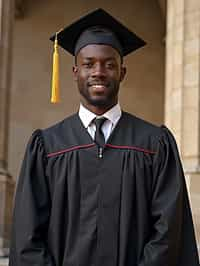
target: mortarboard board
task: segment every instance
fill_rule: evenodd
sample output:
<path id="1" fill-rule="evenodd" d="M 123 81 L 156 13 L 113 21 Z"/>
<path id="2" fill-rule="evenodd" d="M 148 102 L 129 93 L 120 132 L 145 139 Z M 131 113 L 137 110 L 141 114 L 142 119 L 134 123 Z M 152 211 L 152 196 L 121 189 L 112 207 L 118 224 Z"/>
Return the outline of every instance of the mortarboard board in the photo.
<path id="1" fill-rule="evenodd" d="M 62 30 L 57 34 L 58 44 L 72 55 L 75 55 L 75 49 L 76 43 L 82 33 L 83 32 L 91 27 L 97 26 L 101 26 L 110 30 L 115 33 L 116 37 L 120 41 L 123 51 L 123 56 L 126 56 L 128 54 L 145 45 L 145 42 L 135 34 L 104 10 L 102 9 L 96 9 L 73 23 Z M 55 41 L 56 34 L 49 39 Z"/>
<path id="2" fill-rule="evenodd" d="M 74 56 L 80 51 L 80 49 L 89 44 L 105 44 L 113 46 L 121 55 L 121 56 L 125 56 L 139 48 L 143 47 L 146 43 L 134 33 L 113 17 L 103 9 L 100 8 L 95 10 L 80 18 L 72 24 L 61 30 L 51 37 L 50 40 L 55 42 L 54 51 L 52 89 L 52 95 L 51 102 L 57 102 L 59 97 L 57 91 L 59 86 L 58 69 L 58 45 Z M 101 28 L 102 30 L 98 30 Z"/>

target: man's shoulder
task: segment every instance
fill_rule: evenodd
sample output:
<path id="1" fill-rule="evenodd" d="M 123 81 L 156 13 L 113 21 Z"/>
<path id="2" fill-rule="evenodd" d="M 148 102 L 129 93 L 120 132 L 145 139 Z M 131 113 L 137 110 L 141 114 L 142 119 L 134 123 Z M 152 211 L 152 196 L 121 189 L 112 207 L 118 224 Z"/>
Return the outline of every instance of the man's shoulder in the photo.
<path id="1" fill-rule="evenodd" d="M 163 127 L 160 127 L 131 114 L 123 111 L 122 116 L 119 122 L 119 124 L 116 128 L 116 132 L 115 136 L 113 133 L 113 138 L 111 139 L 112 145 L 121 146 L 126 146 L 135 147 L 140 150 L 148 150 L 155 151 L 157 148 L 160 141 L 163 137 Z"/>
<path id="2" fill-rule="evenodd" d="M 76 120 L 78 115 L 76 114 L 78 113 L 75 113 L 58 122 L 46 128 L 42 129 L 42 131 L 43 135 L 47 137 L 52 135 L 59 134 L 63 131 L 69 130 L 70 127 L 71 129 L 72 124 L 75 123 Z"/>
<path id="3" fill-rule="evenodd" d="M 148 136 L 150 135 L 153 136 L 158 136 L 162 134 L 162 127 L 152 123 L 134 115 L 127 112 L 123 112 L 123 115 L 125 119 L 125 122 L 129 128 L 130 127 L 135 133 L 140 135 L 140 134 Z"/>
<path id="4" fill-rule="evenodd" d="M 59 122 L 47 128 L 40 130 L 40 134 L 42 137 L 43 142 L 47 153 L 50 153 L 55 151 L 64 149 L 72 146 L 76 144 L 76 140 L 74 136 L 75 129 L 77 128 L 78 120 L 78 114 L 76 113 L 71 115 Z"/>

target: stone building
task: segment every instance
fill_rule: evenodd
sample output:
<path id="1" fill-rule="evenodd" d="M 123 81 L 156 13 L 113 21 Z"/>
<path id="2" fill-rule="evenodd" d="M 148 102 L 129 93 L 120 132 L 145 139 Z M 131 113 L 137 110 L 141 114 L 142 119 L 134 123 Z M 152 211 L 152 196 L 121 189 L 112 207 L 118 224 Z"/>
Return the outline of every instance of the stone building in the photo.
<path id="1" fill-rule="evenodd" d="M 200 244 L 200 129 L 200 31 L 200 0 L 133 0 L 117 1 L 103 0 L 76 0 L 72 1 L 60 0 L 45 0 L 41 1 L 23 0 L 0 0 L 0 256 L 6 255 L 8 251 L 10 221 L 12 206 L 12 199 L 14 192 L 14 185 L 18 175 L 26 144 L 33 130 L 37 128 L 43 128 L 48 126 L 77 110 L 79 97 L 72 75 L 73 58 L 60 49 L 62 102 L 57 106 L 49 104 L 49 98 L 51 82 L 52 52 L 52 43 L 48 41 L 50 35 L 64 25 L 68 24 L 81 15 L 97 7 L 102 7 L 118 18 L 147 42 L 146 46 L 124 59 L 128 69 L 127 79 L 123 82 L 120 94 L 120 103 L 124 109 L 156 124 L 166 124 L 173 132 L 177 140 L 183 163 L 192 207 L 197 239 Z"/>

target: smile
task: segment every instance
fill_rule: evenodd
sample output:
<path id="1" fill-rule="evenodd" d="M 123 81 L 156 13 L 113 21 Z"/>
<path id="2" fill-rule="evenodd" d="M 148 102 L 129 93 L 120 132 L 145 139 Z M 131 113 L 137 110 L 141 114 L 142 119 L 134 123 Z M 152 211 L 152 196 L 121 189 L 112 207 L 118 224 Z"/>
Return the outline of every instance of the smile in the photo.
<path id="1" fill-rule="evenodd" d="M 98 89 L 103 89 L 107 86 L 103 85 L 92 85 L 93 88 Z"/>

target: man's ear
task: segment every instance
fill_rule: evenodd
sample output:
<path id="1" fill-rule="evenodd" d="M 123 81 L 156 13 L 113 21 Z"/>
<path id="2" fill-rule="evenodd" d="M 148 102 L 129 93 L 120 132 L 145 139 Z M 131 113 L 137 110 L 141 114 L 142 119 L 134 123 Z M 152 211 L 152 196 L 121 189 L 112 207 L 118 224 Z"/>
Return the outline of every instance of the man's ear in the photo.
<path id="1" fill-rule="evenodd" d="M 73 66 L 73 67 L 72 71 L 73 69 L 74 80 L 77 81 L 77 77 L 78 67 L 77 66 Z"/>
<path id="2" fill-rule="evenodd" d="M 126 73 L 127 72 L 126 67 L 122 66 L 121 67 L 120 80 L 120 82 L 124 80 Z"/>

